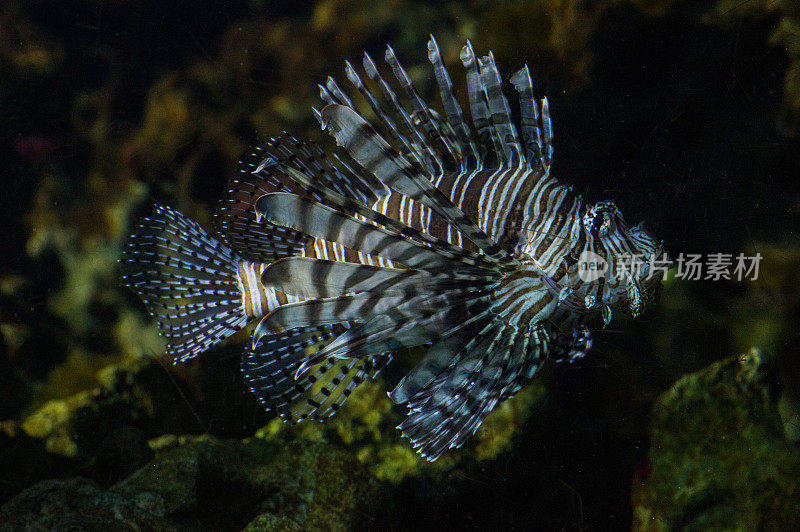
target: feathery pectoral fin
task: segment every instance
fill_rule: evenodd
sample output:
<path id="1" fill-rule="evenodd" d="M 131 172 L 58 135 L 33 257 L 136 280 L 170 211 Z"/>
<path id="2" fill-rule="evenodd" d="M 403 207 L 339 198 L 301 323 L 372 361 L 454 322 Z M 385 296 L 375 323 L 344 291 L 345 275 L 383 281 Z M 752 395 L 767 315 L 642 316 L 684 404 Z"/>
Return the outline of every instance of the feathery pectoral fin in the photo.
<path id="1" fill-rule="evenodd" d="M 280 333 L 288 329 L 320 325 L 342 323 L 352 321 L 366 321 L 377 315 L 388 312 L 407 301 L 407 297 L 400 295 L 392 296 L 366 292 L 355 295 L 327 298 L 319 298 L 283 305 L 273 310 L 259 322 L 254 332 L 252 343 L 256 344 L 263 336 Z"/>
<path id="2" fill-rule="evenodd" d="M 461 324 L 447 335 L 440 338 L 429 348 L 422 359 L 401 380 L 389 394 L 392 401 L 398 404 L 406 402 L 431 383 L 434 379 L 451 365 L 469 342 L 474 342 L 478 334 L 491 320 L 492 316 L 487 312 Z"/>
<path id="3" fill-rule="evenodd" d="M 548 338 L 544 329 L 536 327 L 532 330 L 519 330 L 494 322 L 489 324 L 475 337 L 466 342 L 464 346 L 453 358 L 450 364 L 408 399 L 410 415 L 399 427 L 405 436 L 411 439 L 418 451 L 430 460 L 435 460 L 447 449 L 461 446 L 468 437 L 475 432 L 495 406 L 512 395 L 528 381 L 543 363 L 548 353 Z M 445 346 L 450 353 L 456 350 L 453 346 Z"/>
<path id="4" fill-rule="evenodd" d="M 279 291 L 301 297 L 312 298 L 334 297 L 362 291 L 384 291 L 394 287 L 401 287 L 412 281 L 431 276 L 418 270 L 389 268 L 336 261 L 309 258 L 293 257 L 270 264 L 262 273 L 261 280 L 263 285 L 273 287 Z"/>
<path id="5" fill-rule="evenodd" d="M 432 342 L 471 321 L 486 308 L 488 297 L 483 291 L 463 291 L 457 293 L 434 296 L 422 295 L 414 297 L 405 296 L 395 297 L 365 293 L 350 297 L 307 301 L 286 311 L 297 315 L 287 320 L 287 315 L 277 311 L 270 317 L 265 318 L 256 330 L 254 337 L 296 325 L 316 323 L 327 323 L 350 318 L 352 326 L 316 354 L 308 357 L 297 371 L 302 373 L 326 357 L 357 358 L 395 351 L 402 348 L 418 346 Z M 339 304 L 343 301 L 347 302 L 344 307 Z"/>
<path id="6" fill-rule="evenodd" d="M 433 294 L 449 291 L 483 288 L 496 280 L 496 274 L 491 271 L 473 270 L 469 269 L 465 271 L 458 267 L 443 271 L 432 272 L 407 268 L 391 268 L 344 262 L 300 257 L 293 257 L 279 260 L 269 265 L 262 273 L 261 280 L 263 286 L 273 288 L 284 293 L 306 298 L 323 298 L 341 296 L 361 292 L 369 292 L 385 294 L 404 294 L 409 295 L 427 293 Z"/>
<path id="7" fill-rule="evenodd" d="M 451 257 L 439 253 L 430 247 L 374 225 L 360 220 L 310 199 L 287 193 L 273 193 L 261 197 L 256 203 L 256 209 L 260 217 L 271 223 L 300 231 L 310 236 L 337 243 L 365 254 L 384 257 L 397 263 L 416 268 L 451 268 L 458 265 Z"/>

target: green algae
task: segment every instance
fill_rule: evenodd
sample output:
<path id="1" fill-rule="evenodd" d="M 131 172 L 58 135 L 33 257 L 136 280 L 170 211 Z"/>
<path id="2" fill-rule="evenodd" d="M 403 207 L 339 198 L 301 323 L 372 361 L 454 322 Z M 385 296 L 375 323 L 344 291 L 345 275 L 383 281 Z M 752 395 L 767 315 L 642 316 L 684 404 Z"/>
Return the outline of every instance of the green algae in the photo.
<path id="1" fill-rule="evenodd" d="M 348 530 L 359 524 L 364 517 L 373 516 L 379 511 L 380 490 L 378 486 L 352 456 L 330 445 L 305 441 L 265 441 L 261 439 L 238 441 L 219 441 L 201 438 L 189 441 L 167 452 L 112 488 L 112 492 L 155 508 L 179 521 L 189 516 L 202 520 L 208 525 L 228 527 L 233 523 L 254 527 L 270 524 L 302 529 L 327 530 Z"/>
<path id="2" fill-rule="evenodd" d="M 303 530 L 300 524 L 285 516 L 276 516 L 270 513 L 265 513 L 258 516 L 249 523 L 243 530 L 243 532 L 258 532 L 262 531 L 287 532 L 299 532 Z"/>
<path id="3" fill-rule="evenodd" d="M 304 440 L 315 442 L 327 441 L 347 446 L 378 480 L 396 484 L 403 482 L 408 477 L 434 474 L 452 469 L 465 462 L 473 460 L 481 461 L 494 459 L 502 453 L 510 450 L 516 442 L 514 437 L 520 427 L 527 419 L 534 407 L 542 401 L 546 393 L 544 385 L 537 379 L 512 398 L 500 405 L 489 414 L 479 430 L 459 449 L 453 449 L 432 463 L 418 455 L 396 427 L 404 418 L 406 408 L 392 404 L 381 381 L 365 383 L 358 387 L 337 413 L 323 422 L 307 421 L 295 426 L 285 424 L 279 419 L 275 419 L 256 433 L 256 437 L 269 440 L 290 435 Z"/>
<path id="4" fill-rule="evenodd" d="M 176 385 L 176 376 L 169 375 L 166 369 L 154 360 L 135 358 L 116 364 L 107 365 L 93 373 L 79 362 L 86 379 L 96 383 L 93 387 L 70 396 L 49 400 L 34 410 L 19 424 L 27 435 L 43 442 L 49 452 L 90 466 L 101 448 L 113 446 L 113 442 L 107 441 L 120 429 L 135 427 L 149 438 L 171 431 L 186 432 L 197 429 L 196 410 L 198 402 L 196 398 L 188 398 Z"/>
<path id="5" fill-rule="evenodd" d="M 787 530 L 793 527 L 800 512 L 800 487 L 796 481 L 800 472 L 800 448 L 786 440 L 778 407 L 778 398 L 773 363 L 760 351 L 753 349 L 745 354 L 718 362 L 699 372 L 684 376 L 654 404 L 648 470 L 642 482 L 634 485 L 634 530 L 696 530 L 719 529 L 754 530 L 758 529 Z"/>

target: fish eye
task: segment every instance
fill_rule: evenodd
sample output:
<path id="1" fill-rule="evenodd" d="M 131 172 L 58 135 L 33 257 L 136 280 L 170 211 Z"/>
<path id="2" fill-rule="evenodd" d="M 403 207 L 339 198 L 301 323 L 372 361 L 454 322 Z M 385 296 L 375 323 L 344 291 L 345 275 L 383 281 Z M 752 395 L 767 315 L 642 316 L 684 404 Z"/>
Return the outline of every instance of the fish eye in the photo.
<path id="1" fill-rule="evenodd" d="M 583 221 L 585 229 L 592 234 L 598 236 L 605 236 L 613 227 L 616 217 L 622 217 L 614 202 L 610 201 L 601 201 L 590 207 L 584 215 Z"/>

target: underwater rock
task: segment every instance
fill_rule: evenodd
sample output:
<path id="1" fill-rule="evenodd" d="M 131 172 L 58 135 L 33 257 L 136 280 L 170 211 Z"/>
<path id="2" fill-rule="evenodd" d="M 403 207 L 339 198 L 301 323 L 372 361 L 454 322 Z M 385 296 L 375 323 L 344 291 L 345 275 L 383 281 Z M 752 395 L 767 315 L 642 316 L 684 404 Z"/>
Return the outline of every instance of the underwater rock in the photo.
<path id="1" fill-rule="evenodd" d="M 215 529 L 239 529 L 250 523 L 250 529 L 300 530 L 346 530 L 362 526 L 364 519 L 375 519 L 379 508 L 385 508 L 386 504 L 380 497 L 379 485 L 356 459 L 349 454 L 330 445 L 299 440 L 290 442 L 254 439 L 241 441 L 217 441 L 207 438 L 199 437 L 167 452 L 126 479 L 112 487 L 111 491 L 137 503 L 144 510 L 166 516 L 179 526 L 191 527 L 198 524 Z"/>
<path id="2" fill-rule="evenodd" d="M 181 397 L 172 379 L 160 365 L 153 361 L 141 360 L 104 368 L 96 377 L 101 386 L 64 398 L 46 402 L 20 422 L 0 420 L 0 504 L 35 483 L 48 478 L 60 478 L 77 474 L 87 477 L 105 487 L 118 482 L 152 459 L 155 451 L 148 445 L 148 439 L 167 432 L 201 431 L 188 399 Z"/>
<path id="3" fill-rule="evenodd" d="M 127 426 L 111 431 L 105 438 L 97 451 L 92 469 L 94 477 L 103 485 L 108 485 L 127 477 L 154 458 L 154 452 L 149 445 L 141 430 Z"/>
<path id="4" fill-rule="evenodd" d="M 266 530 L 277 532 L 298 532 L 303 530 L 301 526 L 287 517 L 277 517 L 272 514 L 267 513 L 259 515 L 244 528 L 242 532 L 258 532 Z"/>
<path id="5" fill-rule="evenodd" d="M 800 507 L 800 447 L 787 440 L 778 407 L 779 395 L 776 364 L 755 347 L 745 354 L 719 361 L 696 373 L 686 375 L 661 396 L 654 407 L 649 455 L 638 469 L 633 488 L 634 530 L 650 531 L 684 529 L 788 530 L 796 528 Z"/>
<path id="6" fill-rule="evenodd" d="M 353 456 L 334 446 L 320 442 L 253 439 L 218 441 L 206 436 L 176 438 L 180 443 L 106 491 L 91 480 L 79 477 L 44 481 L 24 490 L 0 508 L 0 530 L 34 529 L 39 530 L 115 530 L 128 529 L 161 530 L 239 530 L 246 526 L 251 530 L 348 530 L 363 528 L 367 522 L 390 523 L 392 518 L 385 490 Z"/>
<path id="7" fill-rule="evenodd" d="M 105 368 L 92 377 L 100 386 L 65 398 L 48 401 L 22 421 L 18 432 L 50 459 L 70 464 L 72 469 L 51 475 L 41 475 L 9 488 L 6 499 L 37 480 L 76 471 L 105 487 L 120 481 L 153 458 L 188 452 L 186 445 L 195 445 L 193 433 L 206 432 L 211 425 L 223 424 L 213 429 L 216 436 L 232 432 L 236 440 L 251 432 L 237 420 L 240 414 L 244 422 L 256 422 L 262 417 L 236 413 L 236 397 L 225 399 L 228 409 L 221 421 L 206 416 L 204 403 L 221 404 L 212 386 L 202 385 L 203 399 L 192 387 L 176 382 L 179 376 L 152 360 L 132 360 Z M 370 481 L 399 484 L 408 477 L 423 477 L 433 481 L 442 473 L 474 461 L 491 461 L 514 447 L 516 431 L 526 420 L 531 410 L 545 399 L 545 385 L 537 380 L 487 418 L 485 425 L 467 445 L 434 463 L 419 458 L 395 428 L 402 418 L 402 409 L 392 406 L 382 382 L 366 383 L 328 423 L 307 422 L 295 427 L 275 419 L 258 431 L 256 439 L 270 445 L 282 445 L 287 441 L 297 441 L 299 446 L 337 447 L 368 474 Z M 149 507 L 164 507 L 167 513 L 196 503 L 175 498 L 175 492 L 164 488 L 163 492 L 173 495 L 148 495 L 143 499 Z M 177 493 L 192 493 L 187 489 Z"/>
<path id="8" fill-rule="evenodd" d="M 40 530 L 61 531 L 84 530 L 138 530 L 164 531 L 176 529 L 158 516 L 141 508 L 134 503 L 117 494 L 104 491 L 91 481 L 81 478 L 73 478 L 65 480 L 50 480 L 41 482 L 25 490 L 0 508 L 0 530 Z"/>

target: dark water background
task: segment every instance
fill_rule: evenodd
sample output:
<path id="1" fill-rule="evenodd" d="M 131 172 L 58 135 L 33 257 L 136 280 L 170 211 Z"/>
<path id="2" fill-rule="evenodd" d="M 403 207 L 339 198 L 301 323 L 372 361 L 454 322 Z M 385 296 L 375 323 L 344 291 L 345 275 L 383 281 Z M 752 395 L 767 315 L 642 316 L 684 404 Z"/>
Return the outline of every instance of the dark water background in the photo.
<path id="1" fill-rule="evenodd" d="M 644 220 L 649 231 L 665 240 L 670 253 L 762 253 L 760 282 L 668 282 L 663 300 L 635 322 L 622 320 L 597 333 L 594 352 L 580 363 L 548 369 L 545 397 L 515 423 L 513 440 L 490 459 L 481 460 L 469 449 L 441 469 L 421 469 L 395 482 L 381 475 L 382 509 L 363 510 L 362 528 L 628 529 L 636 521 L 631 489 L 648 489 L 650 434 L 655 399 L 682 376 L 756 345 L 778 361 L 784 394 L 792 391 L 798 350 L 800 175 L 800 9 L 792 2 L 593 1 L 451 2 L 283 2 L 261 1 L 175 3 L 118 1 L 10 2 L 0 4 L 0 250 L 0 450 L 0 504 L 42 479 L 87 477 L 105 490 L 154 457 L 149 450 L 116 461 L 109 435 L 130 429 L 140 443 L 168 434 L 209 434 L 222 440 L 247 438 L 270 420 L 248 395 L 237 370 L 239 346 L 235 341 L 179 368 L 155 361 L 143 381 L 150 407 L 143 412 L 112 402 L 88 412 L 66 414 L 68 422 L 35 430 L 25 421 L 50 401 L 59 402 L 99 386 L 98 370 L 159 355 L 154 328 L 136 297 L 117 286 L 115 261 L 124 235 L 149 198 L 173 205 L 209 228 L 213 210 L 242 153 L 261 137 L 287 132 L 323 142 L 310 108 L 318 103 L 316 87 L 329 73 L 344 81 L 343 60 L 359 61 L 364 49 L 378 59 L 389 42 L 418 82 L 420 90 L 438 105 L 425 49 L 429 33 L 436 36 L 458 90 L 464 89 L 456 53 L 468 38 L 480 55 L 492 49 L 505 79 L 527 62 L 532 69 L 536 91 L 550 100 L 555 132 L 554 175 L 592 200 L 614 199 L 630 223 Z M 201 516 L 199 506 L 163 519 L 190 528 L 240 529 L 260 513 L 257 501 Z M 688 526 L 711 521 L 691 521 L 728 495 L 714 495 L 675 521 Z M 359 449 L 346 439 L 325 436 L 330 444 L 356 457 Z M 797 488 L 776 482 L 778 491 L 796 502 Z M 305 436 L 291 432 L 280 437 L 293 441 Z M 731 513 L 729 524 L 748 528 Z"/>

